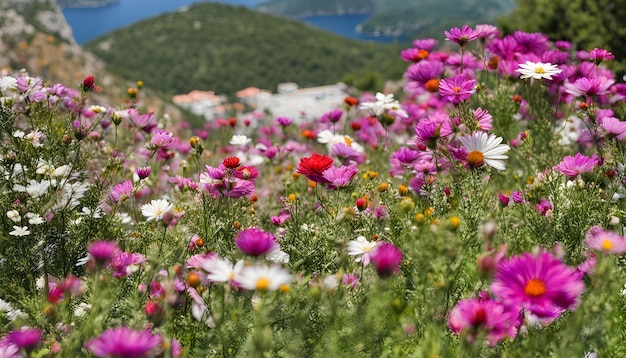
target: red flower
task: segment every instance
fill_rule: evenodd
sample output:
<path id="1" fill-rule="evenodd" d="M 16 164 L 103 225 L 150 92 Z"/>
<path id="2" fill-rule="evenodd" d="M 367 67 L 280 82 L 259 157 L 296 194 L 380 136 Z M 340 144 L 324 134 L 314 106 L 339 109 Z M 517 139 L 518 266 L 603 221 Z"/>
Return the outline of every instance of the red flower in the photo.
<path id="1" fill-rule="evenodd" d="M 347 106 L 352 107 L 356 106 L 358 103 L 359 102 L 358 99 L 350 96 L 348 96 L 344 98 L 344 102 Z"/>
<path id="2" fill-rule="evenodd" d="M 327 179 L 323 178 L 323 172 L 332 166 L 333 162 L 333 159 L 324 155 L 319 155 L 314 152 L 310 158 L 302 158 L 297 168 L 297 173 L 305 175 L 308 179 L 315 182 L 324 183 L 328 183 Z"/>
<path id="3" fill-rule="evenodd" d="M 307 129 L 305 129 L 301 131 L 301 135 L 306 138 L 309 139 L 316 139 L 317 137 L 316 133 L 311 130 Z"/>
<path id="4" fill-rule="evenodd" d="M 225 167 L 231 169 L 236 168 L 238 167 L 240 163 L 240 159 L 237 157 L 229 157 L 224 159 L 223 164 Z"/>
<path id="5" fill-rule="evenodd" d="M 82 88 L 84 91 L 85 92 L 90 92 L 94 89 L 95 85 L 95 81 L 94 76 L 90 75 L 89 75 L 85 77 L 83 81 Z"/>

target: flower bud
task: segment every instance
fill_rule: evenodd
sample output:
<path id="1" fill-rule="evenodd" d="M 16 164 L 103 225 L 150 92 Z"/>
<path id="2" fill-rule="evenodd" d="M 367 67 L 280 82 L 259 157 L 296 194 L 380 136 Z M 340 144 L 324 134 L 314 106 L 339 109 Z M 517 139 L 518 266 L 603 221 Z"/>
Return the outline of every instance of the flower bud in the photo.
<path id="1" fill-rule="evenodd" d="M 94 76 L 90 75 L 89 75 L 84 78 L 84 79 L 81 87 L 84 93 L 90 92 L 94 89 L 95 85 L 95 81 Z"/>

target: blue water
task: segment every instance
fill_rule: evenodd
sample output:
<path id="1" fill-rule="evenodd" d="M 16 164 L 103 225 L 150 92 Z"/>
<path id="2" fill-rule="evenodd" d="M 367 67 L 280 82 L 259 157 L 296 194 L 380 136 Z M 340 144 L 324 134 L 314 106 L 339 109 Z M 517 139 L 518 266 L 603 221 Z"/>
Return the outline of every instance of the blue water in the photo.
<path id="1" fill-rule="evenodd" d="M 122 0 L 118 3 L 98 8 L 73 8 L 63 9 L 63 13 L 72 29 L 77 42 L 81 44 L 119 28 L 127 26 L 135 22 L 169 12 L 173 12 L 182 7 L 204 1 L 200 0 Z M 355 27 L 362 22 L 367 19 L 368 15 L 342 15 L 338 16 L 316 16 L 304 18 L 299 20 L 317 27 L 351 39 L 368 40 L 387 42 L 391 42 L 396 39 L 388 36 L 374 37 L 363 36 L 356 33 Z M 265 0 L 220 0 L 219 2 L 234 5 L 240 5 L 253 8 Z"/>
<path id="2" fill-rule="evenodd" d="M 301 21 L 350 39 L 361 40 L 368 40 L 380 42 L 390 42 L 403 41 L 405 37 L 381 36 L 371 36 L 360 34 L 355 31 L 356 27 L 367 19 L 370 15 L 366 14 L 358 14 L 356 15 L 344 15 L 322 16 L 313 16 L 300 19 Z"/>

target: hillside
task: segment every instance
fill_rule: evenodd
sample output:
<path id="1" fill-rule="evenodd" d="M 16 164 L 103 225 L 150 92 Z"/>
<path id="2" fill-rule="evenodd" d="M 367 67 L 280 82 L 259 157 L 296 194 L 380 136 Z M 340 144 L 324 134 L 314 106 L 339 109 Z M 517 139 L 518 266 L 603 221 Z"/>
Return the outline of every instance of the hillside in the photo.
<path id="1" fill-rule="evenodd" d="M 137 80 L 133 77 L 127 79 L 111 73 L 104 61 L 88 51 L 84 50 L 74 41 L 71 30 L 56 3 L 51 0 L 3 0 L 0 4 L 0 69 L 5 73 L 24 69 L 32 76 L 40 77 L 52 83 L 60 83 L 77 88 L 86 75 L 93 75 L 102 90 L 91 95 L 93 103 L 116 106 L 123 102 L 126 97 L 126 91 Z M 168 114 L 175 119 L 181 119 L 183 115 L 168 99 L 164 99 L 152 92 L 150 88 L 145 88 L 146 96 L 142 96 L 145 107 Z"/>
<path id="2" fill-rule="evenodd" d="M 352 41 L 292 20 L 252 11 L 243 7 L 235 7 L 213 3 L 200 3 L 181 11 L 146 20 L 106 35 L 86 44 L 85 47 L 106 61 L 109 66 L 125 77 L 141 79 L 148 85 L 165 93 L 185 93 L 193 89 L 208 90 L 231 94 L 245 87 L 252 86 L 274 90 L 279 82 L 294 81 L 303 87 L 338 82 L 351 72 L 357 76 L 375 71 L 380 73 L 380 78 L 401 78 L 405 65 L 397 55 L 404 46 Z"/>
<path id="3" fill-rule="evenodd" d="M 289 0 L 271 0 L 258 6 L 259 11 L 293 17 L 303 17 L 322 14 L 339 14 L 349 12 L 364 12 L 372 14 L 360 27 L 361 32 L 371 34 L 404 34 L 410 38 L 426 37 L 443 38 L 443 31 L 455 26 L 465 24 L 470 25 L 480 23 L 495 23 L 496 18 L 510 13 L 515 7 L 515 0 L 423 0 L 417 1 L 395 0 L 349 0 L 327 1 Z"/>

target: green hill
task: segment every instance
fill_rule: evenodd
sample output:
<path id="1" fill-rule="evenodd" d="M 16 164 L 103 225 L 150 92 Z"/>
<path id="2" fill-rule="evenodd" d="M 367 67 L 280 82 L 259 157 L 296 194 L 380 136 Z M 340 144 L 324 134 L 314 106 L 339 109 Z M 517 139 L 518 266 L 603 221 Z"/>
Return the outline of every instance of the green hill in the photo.
<path id="1" fill-rule="evenodd" d="M 400 78 L 406 66 L 399 58 L 399 51 L 408 45 L 390 45 L 349 40 L 298 22 L 284 18 L 252 11 L 243 7 L 235 7 L 213 3 L 198 3 L 185 10 L 149 19 L 119 30 L 87 43 L 85 47 L 106 61 L 110 69 L 130 79 L 142 80 L 150 87 L 169 94 L 188 92 L 193 89 L 209 90 L 230 94 L 249 86 L 253 86 L 275 90 L 278 83 L 288 81 L 297 82 L 301 87 L 339 82 L 349 73 L 359 78 L 365 73 L 370 80 L 373 72 L 378 73 L 377 78 Z"/>

